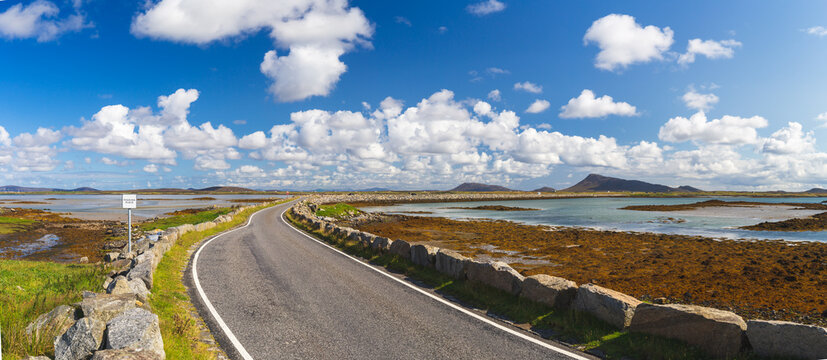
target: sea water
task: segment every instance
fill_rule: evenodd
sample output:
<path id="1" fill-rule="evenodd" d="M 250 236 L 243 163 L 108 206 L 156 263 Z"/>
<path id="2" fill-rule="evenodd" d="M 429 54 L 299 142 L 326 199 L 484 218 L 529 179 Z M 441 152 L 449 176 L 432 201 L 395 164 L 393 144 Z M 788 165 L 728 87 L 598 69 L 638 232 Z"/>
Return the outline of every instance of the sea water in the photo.
<path id="1" fill-rule="evenodd" d="M 686 204 L 709 200 L 760 202 L 767 203 L 819 203 L 825 201 L 827 197 L 807 198 L 763 198 L 741 197 L 702 197 L 700 198 L 582 198 L 527 200 L 405 204 L 377 207 L 364 207 L 365 211 L 403 214 L 418 211 L 431 212 L 431 214 L 409 214 L 417 216 L 435 216 L 456 219 L 476 218 L 506 220 L 535 225 L 572 226 L 604 230 L 662 233 L 733 239 L 781 239 L 795 241 L 816 241 L 827 242 L 827 231 L 782 232 L 772 231 L 754 231 L 739 229 L 739 227 L 756 224 L 765 221 L 774 221 L 737 211 L 706 211 L 713 214 L 703 214 L 707 208 L 703 208 L 690 214 L 671 212 L 620 210 L 629 205 L 663 205 Z M 482 205 L 498 205 L 540 209 L 536 211 L 500 211 L 457 209 L 448 209 L 452 207 L 476 207 Z M 789 211 L 789 213 L 807 216 L 821 211 Z"/>

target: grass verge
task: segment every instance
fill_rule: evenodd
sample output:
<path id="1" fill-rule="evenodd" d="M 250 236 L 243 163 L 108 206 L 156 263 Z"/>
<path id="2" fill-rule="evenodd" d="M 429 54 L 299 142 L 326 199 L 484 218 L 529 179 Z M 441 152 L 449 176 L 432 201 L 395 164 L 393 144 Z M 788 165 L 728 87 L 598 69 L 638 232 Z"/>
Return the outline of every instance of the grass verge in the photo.
<path id="1" fill-rule="evenodd" d="M 192 214 L 179 215 L 158 219 L 154 221 L 141 224 L 140 226 L 141 230 L 148 231 L 156 229 L 166 230 L 168 228 L 186 224 L 196 224 L 214 220 L 220 216 L 230 212 L 232 208 L 219 208 L 210 210 L 202 211 Z"/>
<path id="2" fill-rule="evenodd" d="M 343 203 L 340 203 L 332 205 L 320 205 L 318 210 L 316 212 L 316 216 L 323 217 L 331 217 L 339 219 L 359 214 L 361 211 L 353 206 Z"/>
<path id="3" fill-rule="evenodd" d="M 469 306 L 480 309 L 496 317 L 506 318 L 525 328 L 529 328 L 543 334 L 548 338 L 562 341 L 584 351 L 597 351 L 608 359 L 632 358 L 641 360 L 650 359 L 706 359 L 710 357 L 698 349 L 676 340 L 666 339 L 644 334 L 618 331 L 606 323 L 586 313 L 558 309 L 539 304 L 484 285 L 463 280 L 456 280 L 433 269 L 415 265 L 409 261 L 398 256 L 389 254 L 379 254 L 363 247 L 357 242 L 328 234 L 310 228 L 292 216 L 292 212 L 288 212 L 287 217 L 297 227 L 341 249 L 349 254 L 363 258 L 376 265 L 382 266 L 393 272 L 403 274 L 434 289 L 439 293 Z M 753 354 L 743 353 L 733 359 L 743 360 L 760 359 Z"/>
<path id="4" fill-rule="evenodd" d="M 29 339 L 24 328 L 41 314 L 48 312 L 57 306 L 81 301 L 82 290 L 98 289 L 104 281 L 106 274 L 103 265 L 60 264 L 62 263 L 13 260 L 0 260 L 0 327 L 2 327 L 2 353 L 4 359 L 11 360 L 22 358 L 28 355 L 54 356 L 53 340 L 58 334 L 50 333 L 42 334 L 39 338 Z"/>
<path id="5" fill-rule="evenodd" d="M 165 352 L 168 359 L 214 359 L 214 353 L 210 351 L 208 346 L 200 342 L 200 330 L 197 325 L 198 317 L 197 313 L 191 302 L 183 281 L 183 276 L 188 264 L 190 257 L 189 249 L 206 238 L 228 230 L 244 223 L 254 213 L 271 205 L 262 205 L 244 211 L 234 217 L 232 221 L 220 224 L 214 228 L 199 232 L 190 232 L 182 236 L 164 256 L 159 264 L 153 277 L 152 294 L 149 299 L 149 303 L 152 309 L 159 317 Z M 285 200 L 276 204 L 284 203 L 291 200 Z"/>
<path id="6" fill-rule="evenodd" d="M 25 230 L 28 226 L 34 224 L 35 222 L 34 220 L 26 219 L 11 217 L 0 216 L 0 234 L 7 234 Z"/>

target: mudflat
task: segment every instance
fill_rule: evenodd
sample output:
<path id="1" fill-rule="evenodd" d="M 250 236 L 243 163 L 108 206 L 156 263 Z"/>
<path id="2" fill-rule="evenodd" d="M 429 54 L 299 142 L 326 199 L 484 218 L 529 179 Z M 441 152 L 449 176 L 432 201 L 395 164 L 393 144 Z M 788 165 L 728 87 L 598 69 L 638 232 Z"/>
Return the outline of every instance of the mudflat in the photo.
<path id="1" fill-rule="evenodd" d="M 663 234 L 604 231 L 577 228 L 524 225 L 511 222 L 478 220 L 460 221 L 442 218 L 393 215 L 372 217 L 370 222 L 350 223 L 346 225 L 393 239 L 426 243 L 455 250 L 465 255 L 483 259 L 502 259 L 525 275 L 546 274 L 563 277 L 581 284 L 590 282 L 629 294 L 643 300 L 665 298 L 668 303 L 696 304 L 733 311 L 747 318 L 785 320 L 827 326 L 827 243 L 743 240 L 723 240 L 700 237 Z"/>

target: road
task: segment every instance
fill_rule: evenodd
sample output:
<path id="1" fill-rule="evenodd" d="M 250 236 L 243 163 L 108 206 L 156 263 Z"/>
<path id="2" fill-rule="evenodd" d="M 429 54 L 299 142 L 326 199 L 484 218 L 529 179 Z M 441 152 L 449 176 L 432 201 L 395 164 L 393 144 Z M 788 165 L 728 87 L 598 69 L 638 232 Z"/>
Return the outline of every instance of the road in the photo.
<path id="1" fill-rule="evenodd" d="M 284 204 L 258 212 L 246 227 L 227 233 L 204 243 L 194 256 L 189 276 L 191 298 L 224 350 L 234 359 L 332 358 L 411 359 L 435 358 L 468 359 L 498 358 L 549 359 L 592 358 L 579 352 L 554 344 L 502 322 L 491 319 L 448 302 L 427 290 L 417 290 L 400 276 L 358 261 L 306 236 L 288 225 L 280 216 L 291 204 Z"/>

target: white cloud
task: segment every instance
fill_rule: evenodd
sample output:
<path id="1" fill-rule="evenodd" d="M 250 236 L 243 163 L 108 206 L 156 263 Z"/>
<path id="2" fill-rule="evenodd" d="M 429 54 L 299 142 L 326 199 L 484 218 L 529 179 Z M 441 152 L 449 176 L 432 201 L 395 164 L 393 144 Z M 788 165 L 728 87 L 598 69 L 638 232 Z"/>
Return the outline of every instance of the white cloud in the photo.
<path id="1" fill-rule="evenodd" d="M 405 17 L 401 16 L 396 16 L 395 15 L 394 20 L 396 23 L 405 25 L 409 27 L 413 26 L 412 25 L 411 21 Z"/>
<path id="2" fill-rule="evenodd" d="M 514 90 L 519 90 L 537 94 L 542 92 L 542 86 L 533 83 L 528 81 L 526 81 L 522 83 L 518 82 L 513 85 Z"/>
<path id="3" fill-rule="evenodd" d="M 126 161 L 119 161 L 106 157 L 102 157 L 100 161 L 106 165 L 125 166 L 129 163 Z"/>
<path id="4" fill-rule="evenodd" d="M 682 96 L 682 99 L 687 107 L 691 109 L 702 111 L 707 111 L 712 108 L 712 106 L 718 103 L 719 99 L 716 95 L 711 93 L 707 94 L 703 94 L 697 93 L 694 89 L 689 91 Z"/>
<path id="5" fill-rule="evenodd" d="M 79 10 L 80 3 L 75 3 L 75 13 L 65 18 L 57 18 L 61 10 L 52 1 L 38 0 L 23 6 L 22 2 L 12 6 L 0 15 L 0 37 L 11 39 L 37 38 L 39 42 L 52 41 L 64 33 L 78 31 L 91 25 L 85 23 L 84 17 Z"/>
<path id="6" fill-rule="evenodd" d="M 707 144 L 732 145 L 755 144 L 759 141 L 756 129 L 765 127 L 769 124 L 763 117 L 757 116 L 746 118 L 726 115 L 721 118 L 708 121 L 703 111 L 699 111 L 688 119 L 680 116 L 672 118 L 659 129 L 659 138 L 664 141 L 675 142 L 695 141 Z"/>
<path id="7" fill-rule="evenodd" d="M 540 113 L 546 110 L 550 107 L 550 102 L 546 100 L 541 99 L 537 99 L 524 111 L 527 113 L 531 113 L 533 114 Z"/>
<path id="8" fill-rule="evenodd" d="M 827 127 L 827 112 L 823 113 L 822 113 L 816 116 L 816 120 L 824 121 L 824 123 L 820 126 L 823 127 Z M 0 133 L 0 141 L 2 138 L 2 133 Z"/>
<path id="9" fill-rule="evenodd" d="M 636 107 L 624 102 L 615 102 L 611 96 L 606 95 L 596 98 L 594 93 L 588 89 L 584 89 L 578 97 L 570 99 L 568 103 L 561 107 L 560 118 L 594 118 L 603 117 L 611 115 L 626 116 L 638 116 Z"/>
<path id="10" fill-rule="evenodd" d="M 497 102 L 502 100 L 501 94 L 500 90 L 496 89 L 494 89 L 487 94 L 487 98 L 493 101 L 497 101 Z"/>
<path id="11" fill-rule="evenodd" d="M 314 0 L 270 1 L 243 0 L 205 3 L 198 0 L 161 0 L 139 15 L 132 22 L 131 30 L 134 35 L 202 45 L 216 41 L 244 37 L 268 28 L 277 46 L 288 51 L 286 55 L 279 55 L 276 50 L 267 51 L 260 66 L 260 71 L 272 80 L 270 91 L 278 101 L 297 101 L 313 96 L 327 96 L 348 67 L 338 58 L 358 44 L 371 46 L 367 39 L 373 35 L 373 28 L 359 8 L 348 8 L 347 1 L 318 1 Z"/>
<path id="12" fill-rule="evenodd" d="M 143 167 L 143 171 L 147 172 L 148 173 L 157 173 L 159 169 L 157 165 L 155 164 L 149 164 Z"/>
<path id="13" fill-rule="evenodd" d="M 827 28 L 826 28 L 822 26 L 815 26 L 805 29 L 804 31 L 809 34 L 821 37 L 823 37 L 827 36 Z"/>
<path id="14" fill-rule="evenodd" d="M 486 73 L 492 77 L 494 77 L 498 75 L 503 75 L 510 74 L 510 70 L 494 67 L 490 67 L 485 70 Z"/>
<path id="15" fill-rule="evenodd" d="M 11 144 L 11 139 L 9 134 L 5 128 L 1 125 L 0 126 L 0 146 L 10 146 Z"/>
<path id="16" fill-rule="evenodd" d="M 53 170 L 62 163 L 57 159 L 58 149 L 52 145 L 59 141 L 63 136 L 60 132 L 45 128 L 38 128 L 35 133 L 22 133 L 10 139 L 8 132 L 0 125 L 0 165 L 10 165 L 15 172 L 44 172 Z"/>
<path id="17" fill-rule="evenodd" d="M 649 62 L 653 60 L 663 60 L 663 54 L 673 45 L 673 31 L 668 27 L 661 29 L 652 25 L 641 27 L 632 16 L 619 14 L 611 14 L 594 21 L 584 36 L 584 44 L 595 43 L 600 49 L 595 61 L 595 66 L 600 69 L 611 71 L 622 70 L 632 64 Z"/>
<path id="18" fill-rule="evenodd" d="M 815 139 L 813 131 L 804 134 L 801 124 L 796 122 L 789 122 L 787 126 L 775 132 L 768 138 L 763 140 L 762 152 L 777 154 L 798 154 L 815 152 Z"/>
<path id="19" fill-rule="evenodd" d="M 267 138 L 265 133 L 261 131 L 258 131 L 251 134 L 247 135 L 243 137 L 239 140 L 239 147 L 243 149 L 260 149 L 266 146 Z"/>
<path id="20" fill-rule="evenodd" d="M 179 151 L 186 159 L 196 159 L 196 169 L 227 169 L 230 165 L 223 160 L 240 156 L 234 148 L 238 142 L 232 130 L 222 125 L 215 127 L 208 122 L 196 127 L 191 125 L 187 119 L 190 107 L 199 97 L 199 92 L 194 89 L 180 89 L 168 96 L 159 96 L 158 101 L 159 113 L 155 114 L 150 108 L 145 107 L 130 109 L 122 105 L 111 105 L 103 108 L 93 116 L 91 121 L 83 121 L 81 128 L 71 127 L 67 128 L 68 133 L 73 136 L 67 143 L 76 149 L 120 156 L 130 159 L 141 159 L 170 165 L 174 165 Z"/>
<path id="21" fill-rule="evenodd" d="M 702 40 L 697 38 L 689 40 L 686 53 L 680 55 L 678 59 L 678 63 L 684 65 L 695 62 L 696 55 L 703 55 L 710 59 L 732 58 L 734 55 L 734 48 L 742 46 L 740 42 L 731 39 L 719 41 L 711 40 Z"/>
<path id="22" fill-rule="evenodd" d="M 499 1 L 495 0 L 489 0 L 477 3 L 468 5 L 466 9 L 471 14 L 478 16 L 483 16 L 502 11 L 506 8 L 505 4 Z"/>

